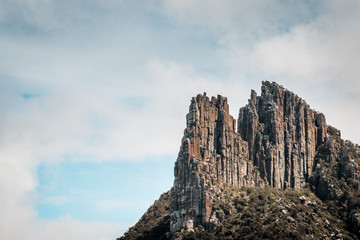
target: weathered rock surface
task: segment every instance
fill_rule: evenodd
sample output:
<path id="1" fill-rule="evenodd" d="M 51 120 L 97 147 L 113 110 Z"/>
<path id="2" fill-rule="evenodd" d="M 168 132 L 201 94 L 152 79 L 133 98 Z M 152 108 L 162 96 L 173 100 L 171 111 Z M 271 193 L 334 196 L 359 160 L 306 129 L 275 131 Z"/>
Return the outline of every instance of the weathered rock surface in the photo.
<path id="1" fill-rule="evenodd" d="M 227 99 L 221 96 L 214 97 L 210 100 L 205 94 L 193 98 L 186 118 L 187 124 L 177 160 L 175 164 L 174 175 L 175 175 L 174 186 L 171 191 L 171 231 L 174 232 L 182 228 L 190 230 L 196 225 L 205 223 L 209 221 L 211 212 L 213 196 L 218 186 L 226 185 L 238 187 L 245 186 L 254 186 L 263 184 L 259 174 L 254 168 L 251 160 L 249 160 L 248 145 L 236 132 L 236 122 L 230 114 Z"/>
<path id="2" fill-rule="evenodd" d="M 270 187 L 274 193 L 279 194 L 283 190 L 296 193 L 301 193 L 306 185 L 324 204 L 321 211 L 338 220 L 336 224 L 346 235 L 345 239 L 355 239 L 353 233 L 360 237 L 360 147 L 348 141 L 342 140 L 340 131 L 326 123 L 325 116 L 314 110 L 300 97 L 278 84 L 266 81 L 262 83 L 260 96 L 252 89 L 248 104 L 240 109 L 237 122 L 230 114 L 227 99 L 219 95 L 210 99 L 204 93 L 192 98 L 186 120 L 186 126 L 174 170 L 174 184 L 170 193 L 162 196 L 171 207 L 156 220 L 161 221 L 161 229 L 169 233 L 160 235 L 163 239 L 183 234 L 195 235 L 206 230 L 222 239 L 219 228 L 229 229 L 230 224 L 223 219 L 232 219 L 233 225 L 240 221 L 230 218 L 231 211 L 225 211 L 219 215 L 219 201 L 226 205 L 226 191 L 234 192 L 243 187 Z M 290 207 L 282 210 L 287 222 L 297 227 L 300 232 L 304 230 L 305 223 L 298 223 L 306 218 L 303 207 L 297 205 L 298 213 Z M 341 234 L 327 222 L 319 223 L 315 212 L 310 217 L 324 227 L 323 232 L 326 236 L 332 230 L 330 238 L 318 236 L 324 239 L 343 239 Z M 157 236 L 158 232 L 156 226 L 151 225 L 152 228 L 140 236 Z M 301 204 L 316 209 L 305 197 L 300 195 L 299 200 Z M 135 237 L 137 230 L 131 229 L 124 239 L 143 239 Z M 248 200 L 238 197 L 234 206 Z M 271 215 L 264 211 L 264 217 L 272 221 Z M 314 236 L 308 228 L 304 236 Z M 144 217 L 154 213 L 151 209 Z M 292 216 L 287 216 L 289 210 Z M 247 214 L 239 213 L 241 217 Z M 262 236 L 267 236 L 265 231 Z M 143 218 L 139 222 L 144 223 Z M 150 233 L 155 235 L 145 235 Z"/>
<path id="3" fill-rule="evenodd" d="M 252 90 L 249 104 L 240 109 L 238 124 L 238 131 L 242 138 L 248 142 L 249 146 L 249 157 L 259 169 L 261 178 L 268 184 L 273 187 L 284 189 L 289 187 L 294 188 L 303 186 L 308 180 L 312 173 L 313 161 L 317 147 L 324 143 L 327 133 L 327 127 L 324 115 L 313 110 L 310 107 L 304 100 L 276 83 L 271 83 L 267 81 L 263 83 L 261 90 L 261 96 L 257 96 L 256 92 Z"/>
<path id="4" fill-rule="evenodd" d="M 313 192 L 315 192 L 318 197 L 326 203 L 330 212 L 339 219 L 347 223 L 348 229 L 360 237 L 360 190 L 360 173 L 359 169 L 360 161 L 360 147 L 348 141 L 343 141 L 340 137 L 340 132 L 332 127 L 329 127 L 328 136 L 326 140 L 317 150 L 314 161 L 314 169 L 313 174 L 310 179 L 310 186 Z"/>
<path id="5" fill-rule="evenodd" d="M 332 169 L 321 165 L 322 158 L 337 164 L 338 178 L 359 178 L 359 165 L 349 157 L 348 151 L 331 145 L 337 142 L 330 138 L 340 138 L 340 131 L 326 124 L 325 115 L 314 110 L 302 99 L 290 91 L 277 84 L 266 81 L 262 83 L 260 97 L 253 89 L 248 104 L 240 109 L 237 123 L 229 113 L 227 99 L 219 95 L 210 99 L 205 95 L 200 94 L 192 99 L 187 117 L 187 124 L 174 171 L 175 178 L 171 196 L 171 215 L 170 228 L 172 233 L 182 229 L 190 231 L 199 224 L 205 225 L 214 221 L 211 210 L 214 196 L 219 187 L 229 186 L 238 188 L 244 186 L 260 186 L 268 185 L 277 189 L 299 188 L 310 182 L 320 199 L 340 199 L 341 191 L 337 184 L 332 184 L 335 180 L 329 175 Z M 317 150 L 326 148 L 329 150 L 320 152 Z M 354 154 L 359 154 L 359 150 L 354 150 Z"/>

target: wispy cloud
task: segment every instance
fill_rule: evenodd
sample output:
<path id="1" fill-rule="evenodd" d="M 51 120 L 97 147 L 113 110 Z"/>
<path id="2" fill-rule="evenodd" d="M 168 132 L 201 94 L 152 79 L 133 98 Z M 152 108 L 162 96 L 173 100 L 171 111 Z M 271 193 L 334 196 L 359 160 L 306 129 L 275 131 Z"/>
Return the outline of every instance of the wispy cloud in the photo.
<path id="1" fill-rule="evenodd" d="M 46 196 L 42 203 L 48 204 L 51 205 L 62 205 L 68 203 L 69 203 L 73 200 L 70 197 L 66 196 L 48 196 L 47 198 Z"/>
<path id="2" fill-rule="evenodd" d="M 113 240 L 117 236 L 118 236 L 130 226 L 130 224 L 109 224 L 97 222 L 95 223 L 82 222 L 74 219 L 70 216 L 65 216 L 56 220 L 40 220 L 28 222 L 19 222 L 16 224 L 6 224 L 7 228 L 2 231 L 2 236 L 6 236 L 6 239 L 13 240 L 21 239 L 25 236 L 32 239 L 71 239 L 82 239 L 105 240 Z M 20 232 L 18 226 L 22 227 Z"/>

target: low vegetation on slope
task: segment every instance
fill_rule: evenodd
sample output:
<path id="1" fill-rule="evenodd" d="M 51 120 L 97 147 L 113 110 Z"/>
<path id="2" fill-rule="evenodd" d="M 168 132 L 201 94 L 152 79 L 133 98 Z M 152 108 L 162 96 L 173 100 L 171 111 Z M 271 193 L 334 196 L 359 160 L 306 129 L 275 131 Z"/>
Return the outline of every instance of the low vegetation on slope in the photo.
<path id="1" fill-rule="evenodd" d="M 169 192 L 163 194 L 159 200 L 154 203 L 135 226 L 130 229 L 121 240 L 134 239 L 175 239 L 179 240 L 196 239 L 202 240 L 213 239 L 327 239 L 357 239 L 357 237 L 347 231 L 345 223 L 331 215 L 326 205 L 320 200 L 307 188 L 297 190 L 291 189 L 283 190 L 279 190 L 267 187 L 268 188 L 242 188 L 240 189 L 228 188 L 219 191 L 214 201 L 212 217 L 212 223 L 206 226 L 199 226 L 194 228 L 194 231 L 188 232 L 184 231 L 178 232 L 173 235 L 169 235 Z"/>
<path id="2" fill-rule="evenodd" d="M 360 237 L 360 173 L 359 169 L 360 163 L 360 148 L 358 145 L 354 144 L 349 141 L 345 141 L 340 138 L 340 131 L 330 126 L 329 136 L 325 143 L 320 146 L 315 157 L 315 167 L 313 176 L 310 179 L 310 185 L 313 192 L 327 205 L 330 212 L 339 219 L 347 223 L 349 230 L 356 234 Z"/>
<path id="3" fill-rule="evenodd" d="M 141 218 L 134 226 L 130 228 L 124 236 L 117 239 L 118 240 L 156 240 L 167 239 L 166 233 L 170 231 L 170 191 L 162 194 L 159 199 L 154 202 L 154 203 Z"/>
<path id="4" fill-rule="evenodd" d="M 217 193 L 214 200 L 210 224 L 206 226 L 197 226 L 191 232 L 183 230 L 172 235 L 170 233 L 170 192 L 165 193 L 152 205 L 135 226 L 130 229 L 120 240 L 135 239 L 175 239 L 179 240 L 194 239 L 204 240 L 209 239 L 357 239 L 360 235 L 360 177 L 359 173 L 360 159 L 360 147 L 340 138 L 340 132 L 336 129 L 329 126 L 329 135 L 325 142 L 318 148 L 314 161 L 313 174 L 309 180 L 309 186 L 301 189 L 294 189 L 280 190 L 268 187 L 264 188 L 243 188 L 239 189 L 226 187 Z"/>
<path id="5" fill-rule="evenodd" d="M 345 224 L 341 221 L 333 217 L 327 210 L 327 206 L 322 203 L 308 188 L 297 190 L 292 189 L 284 190 L 280 190 L 269 188 L 251 188 L 233 189 L 227 188 L 222 192 L 217 194 L 213 209 L 213 222 L 218 222 L 220 223 L 210 225 L 205 228 L 201 227 L 195 228 L 193 232 L 175 234 L 174 238 L 181 239 L 270 239 L 356 239 L 356 237 L 347 231 Z"/>

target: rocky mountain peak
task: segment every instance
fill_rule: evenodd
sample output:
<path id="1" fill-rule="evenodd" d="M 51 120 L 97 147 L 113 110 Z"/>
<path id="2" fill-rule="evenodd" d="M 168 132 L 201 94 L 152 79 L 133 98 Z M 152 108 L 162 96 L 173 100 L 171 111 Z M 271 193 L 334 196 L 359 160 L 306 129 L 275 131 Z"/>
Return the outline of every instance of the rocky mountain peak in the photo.
<path id="1" fill-rule="evenodd" d="M 175 232 L 182 228 L 190 229 L 199 224 L 212 223 L 211 209 L 214 195 L 220 186 L 231 186 L 239 188 L 243 186 L 261 186 L 268 185 L 272 187 L 281 189 L 292 188 L 298 188 L 308 183 L 314 168 L 314 160 L 317 148 L 325 142 L 328 129 L 324 115 L 314 110 L 301 98 L 277 83 L 264 81 L 261 88 L 261 96 L 252 90 L 248 104 L 240 109 L 237 124 L 235 119 L 229 114 L 229 107 L 226 98 L 219 95 L 210 99 L 204 94 L 192 98 L 187 118 L 187 124 L 174 171 L 175 179 L 171 197 L 171 231 Z"/>
<path id="2" fill-rule="evenodd" d="M 249 227 L 255 229 L 259 227 L 252 217 L 264 222 L 260 225 L 264 231 L 260 235 L 264 238 L 281 238 L 289 236 L 279 234 L 283 231 L 290 233 L 294 229 L 304 238 L 327 239 L 343 239 L 355 239 L 360 236 L 360 146 L 341 139 L 340 130 L 328 125 L 323 114 L 312 109 L 303 99 L 275 82 L 263 81 L 260 96 L 252 89 L 247 106 L 240 108 L 237 122 L 229 113 L 227 98 L 220 95 L 210 98 L 204 93 L 192 98 L 186 118 L 186 126 L 174 170 L 174 184 L 171 191 L 154 204 L 160 209 L 169 209 L 167 216 L 165 212 L 156 218 L 159 224 L 150 230 L 144 229 L 131 232 L 122 239 L 147 239 L 151 236 L 158 236 L 153 239 L 175 239 L 182 234 L 192 233 L 202 236 L 212 236 L 221 239 L 229 233 L 237 232 L 241 238 L 253 238 L 257 234 L 248 232 L 243 227 L 252 221 L 255 225 Z M 259 200 L 268 205 L 260 207 L 250 202 Z M 247 208 L 251 205 L 253 211 L 259 211 L 261 219 Z M 286 222 L 295 228 L 289 229 L 283 229 Z M 151 208 L 146 216 L 153 216 L 155 211 Z M 147 226 L 143 219 L 136 226 Z M 272 209 L 274 215 L 268 213 L 266 209 Z M 304 194 L 313 200 L 307 202 Z M 275 196 L 282 196 L 288 198 L 283 200 Z M 140 232 L 143 237 L 134 238 Z M 284 225 L 280 226 L 275 221 L 280 221 Z M 248 192 L 253 192 L 250 199 Z M 313 229 L 313 222 L 318 230 Z"/>

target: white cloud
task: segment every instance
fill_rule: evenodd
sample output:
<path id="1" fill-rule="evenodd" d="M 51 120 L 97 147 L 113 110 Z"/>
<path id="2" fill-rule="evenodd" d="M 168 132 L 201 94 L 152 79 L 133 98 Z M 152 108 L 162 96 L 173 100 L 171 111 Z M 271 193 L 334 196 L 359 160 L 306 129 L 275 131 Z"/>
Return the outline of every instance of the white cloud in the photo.
<path id="1" fill-rule="evenodd" d="M 151 155 L 173 154 L 177 152 L 185 125 L 185 117 L 191 97 L 202 91 L 206 91 L 212 95 L 226 91 L 222 82 L 201 78 L 193 68 L 170 62 L 152 61 L 144 69 L 148 74 L 148 79 L 137 86 L 137 91 L 147 101 L 143 107 L 130 107 L 123 104 L 118 95 L 127 96 L 123 91 L 118 92 L 111 87 L 99 90 L 90 85 L 82 88 L 75 83 L 70 84 L 65 81 L 63 86 L 55 92 L 24 100 L 17 91 L 4 92 L 4 96 L 12 101 L 14 108 L 8 108 L 4 105 L 3 109 L 7 109 L 1 121 L 0 169 L 4 172 L 0 174 L 2 186 L 0 190 L 2 194 L 1 207 L 3 218 L 0 223 L 8 229 L 3 234 L 4 238 L 12 239 L 14 229 L 35 224 L 31 234 L 39 234 L 38 239 L 46 238 L 46 232 L 59 231 L 63 228 L 70 228 L 71 224 L 65 226 L 55 221 L 50 222 L 44 233 L 36 233 L 37 226 L 48 222 L 36 220 L 36 213 L 34 209 L 37 199 L 30 194 L 37 185 L 36 166 L 43 162 L 62 161 L 62 156 L 75 154 L 81 160 L 93 160 L 98 161 L 119 159 L 134 160 Z M 135 206 L 126 201 L 122 200 L 105 200 L 96 204 L 103 209 Z M 49 196 L 44 200 L 49 204 L 63 204 L 70 201 L 69 197 L 59 196 Z M 69 235 L 69 239 L 76 239 L 73 235 Z"/>
<path id="2" fill-rule="evenodd" d="M 197 27 L 197 30 L 201 32 L 205 30 L 215 34 L 216 39 L 223 35 L 236 33 L 244 41 L 251 41 L 255 38 L 261 38 L 268 35 L 272 35 L 282 31 L 286 31 L 287 28 L 300 22 L 305 22 L 314 17 L 318 10 L 318 3 L 309 3 L 302 1 L 290 2 L 273 0 L 255 1 L 248 0 L 240 1 L 232 0 L 218 1 L 196 0 L 198 1 L 184 0 L 172 0 L 168 1 L 162 1 L 163 6 L 162 11 L 166 15 L 172 20 L 176 21 L 177 23 L 192 27 Z"/>
<path id="3" fill-rule="evenodd" d="M 348 1 L 340 6 L 335 1 L 328 5 L 328 12 L 320 16 L 315 20 L 309 23 L 295 26 L 287 33 L 263 40 L 255 44 L 254 51 L 250 54 L 250 58 L 264 74 L 288 84 L 288 88 L 302 93 L 302 97 L 306 99 L 310 105 L 316 106 L 317 110 L 324 112 L 331 124 L 341 129 L 344 137 L 356 142 L 360 142 L 360 130 L 356 124 L 349 124 L 349 122 L 360 117 L 360 110 L 357 106 L 360 102 L 360 84 L 359 80 L 360 72 L 358 67 L 360 63 L 359 56 L 360 48 L 357 43 L 360 39 L 360 27 L 352 23 L 360 21 L 359 13 L 360 5 L 358 1 Z"/>
<path id="4" fill-rule="evenodd" d="M 331 81 L 334 77 L 341 77 L 346 81 L 357 83 L 356 77 L 360 75 L 359 69 L 355 66 L 359 64 L 358 55 L 360 48 L 356 43 L 360 37 L 360 28 L 351 24 L 359 20 L 358 14 L 357 14 L 351 17 L 342 15 L 336 18 L 332 15 L 324 15 L 315 21 L 308 24 L 293 27 L 289 33 L 279 35 L 273 38 L 263 40 L 256 44 L 254 55 L 255 55 L 254 62 L 261 64 L 263 70 L 272 75 L 280 73 L 285 75 L 290 79 L 316 77 L 316 81 Z"/>
<path id="5" fill-rule="evenodd" d="M 33 0 L 0 2 L 1 39 L 0 84 L 0 191 L 0 239 L 20 239 L 25 236 L 35 239 L 113 239 L 127 227 L 123 225 L 80 222 L 69 217 L 51 221 L 39 220 L 34 209 L 37 200 L 33 193 L 38 183 L 36 168 L 41 162 L 62 161 L 64 155 L 75 155 L 81 161 L 125 160 L 138 160 L 148 156 L 177 153 L 179 146 L 191 97 L 206 90 L 209 96 L 220 94 L 228 97 L 232 115 L 237 118 L 238 108 L 245 104 L 252 88 L 259 91 L 261 80 L 275 80 L 301 96 L 314 108 L 325 113 L 329 123 L 342 130 L 344 137 L 360 143 L 360 131 L 357 121 L 360 117 L 359 46 L 360 34 L 359 1 L 321 1 L 317 4 L 307 4 L 303 2 L 288 3 L 272 0 L 259 2 L 249 1 L 162 1 L 161 9 L 153 2 L 143 8 L 124 1 L 67 1 Z M 106 199 L 97 203 L 97 208 L 114 209 L 126 206 L 133 206 L 131 202 L 121 199 Z M 63 196 L 48 196 L 47 201 L 56 204 L 66 203 L 69 199 Z M 213 47 L 198 52 L 198 47 L 208 42 L 214 42 Z M 183 36 L 192 44 L 198 41 L 194 46 L 189 47 L 177 38 Z M 160 15 L 148 22 L 145 16 L 149 12 Z M 220 68 L 215 70 L 221 75 L 205 71 L 207 67 Z M 22 93 L 35 94 L 34 98 L 24 99 Z M 132 106 L 127 99 L 139 101 Z M 181 55 L 185 47 L 189 56 Z"/>
<path id="6" fill-rule="evenodd" d="M 112 240 L 121 235 L 131 224 L 109 224 L 93 222 L 95 223 L 90 223 L 78 221 L 69 216 L 65 216 L 56 220 L 40 220 L 28 222 L 18 222 L 17 224 L 11 225 L 7 224 L 5 229 L 0 233 L 0 237 L 3 239 L 14 240 L 23 239 L 24 237 L 32 239 L 51 239 L 58 240 L 65 239 L 74 240 L 78 239 L 101 240 Z M 22 229 L 19 229 L 20 225 Z"/>
<path id="7" fill-rule="evenodd" d="M 78 26 L 85 23 L 89 24 L 93 24 L 94 22 L 103 20 L 104 15 L 111 14 L 112 9 L 122 7 L 124 1 L 118 0 L 105 0 L 101 1 L 97 0 L 75 0 L 71 1 L 41 0 L 2 0 L 0 3 L 0 7 L 3 11 L 0 12 L 0 22 L 10 22 L 18 27 L 22 27 L 22 30 L 28 31 L 30 27 L 30 31 L 48 32 L 67 31 L 74 26 Z"/>

